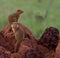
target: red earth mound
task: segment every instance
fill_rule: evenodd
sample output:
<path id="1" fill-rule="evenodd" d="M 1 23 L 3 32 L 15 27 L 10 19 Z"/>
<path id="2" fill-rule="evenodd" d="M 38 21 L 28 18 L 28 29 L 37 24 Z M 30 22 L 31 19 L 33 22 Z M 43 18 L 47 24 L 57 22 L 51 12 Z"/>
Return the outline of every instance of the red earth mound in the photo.
<path id="1" fill-rule="evenodd" d="M 47 28 L 40 39 L 38 40 L 38 44 L 43 46 L 49 49 L 49 50 L 54 57 L 55 57 L 56 49 L 58 45 L 59 39 L 59 32 L 57 28 L 51 27 L 49 28 Z"/>
<path id="2" fill-rule="evenodd" d="M 54 58 L 55 57 L 55 49 L 56 51 L 59 50 L 59 47 L 56 46 L 58 45 L 59 37 L 59 31 L 55 28 L 51 27 L 45 30 L 44 34 L 42 35 L 41 39 L 38 40 L 38 44 L 35 38 L 29 30 L 30 29 L 28 29 L 23 25 L 19 23 L 20 27 L 22 27 L 25 33 L 25 37 L 24 37 L 23 41 L 22 41 L 18 51 L 17 52 L 16 54 L 14 51 L 14 45 L 16 41 L 15 39 L 14 32 L 13 34 L 11 27 L 10 29 L 8 24 L 7 27 L 4 28 L 0 33 L 0 39 L 1 43 L 0 41 L 0 46 L 2 46 L 2 48 L 0 48 L 0 54 L 1 54 L 0 58 L 5 58 L 3 57 L 10 58 Z M 8 33 L 5 34 L 5 32 L 8 28 Z M 57 53 L 58 55 L 57 51 L 56 54 L 57 52 L 56 56 L 57 58 Z M 54 49 L 54 53 L 53 55 L 53 51 Z M 57 49 L 55 48 L 57 47 Z M 45 42 L 45 40 L 46 40 L 46 41 Z M 55 43 L 55 44 L 54 45 L 54 43 Z"/>
<path id="3" fill-rule="evenodd" d="M 60 42 L 59 40 L 58 47 L 57 45 L 55 56 L 56 58 L 60 58 Z"/>

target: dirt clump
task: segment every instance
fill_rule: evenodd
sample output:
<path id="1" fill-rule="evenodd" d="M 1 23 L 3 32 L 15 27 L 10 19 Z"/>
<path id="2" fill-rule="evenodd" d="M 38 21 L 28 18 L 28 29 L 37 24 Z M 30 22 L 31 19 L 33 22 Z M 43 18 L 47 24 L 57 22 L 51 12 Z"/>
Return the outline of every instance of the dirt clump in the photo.
<path id="1" fill-rule="evenodd" d="M 48 27 L 50 28 L 47 28 L 41 37 L 38 41 L 39 46 L 40 45 L 42 45 L 47 48 L 48 48 L 52 55 L 55 57 L 56 49 L 58 45 L 59 39 L 59 33 L 58 29 L 53 27 Z"/>

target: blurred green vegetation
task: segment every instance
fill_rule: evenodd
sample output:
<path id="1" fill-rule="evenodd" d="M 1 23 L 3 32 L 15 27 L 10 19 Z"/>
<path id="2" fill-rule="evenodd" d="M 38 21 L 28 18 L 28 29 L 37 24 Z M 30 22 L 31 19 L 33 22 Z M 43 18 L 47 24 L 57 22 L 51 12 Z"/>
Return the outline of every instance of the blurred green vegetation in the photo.
<path id="1" fill-rule="evenodd" d="M 20 19 L 19 17 L 19 22 L 25 25 L 25 27 L 26 25 L 28 29 L 29 28 L 31 32 L 32 32 L 34 36 L 39 37 L 40 37 L 42 33 L 43 33 L 46 28 L 52 26 L 58 28 L 60 31 L 60 0 L 54 0 L 54 1 L 49 11 L 48 16 L 45 20 L 41 21 L 37 19 L 35 19 L 35 15 L 39 15 L 44 16 L 45 14 L 46 9 L 50 0 L 0 0 L 0 30 L 1 30 L 8 24 L 8 20 L 7 20 L 9 15 L 12 13 L 13 13 L 18 9 L 22 9 L 24 12 L 21 17 Z"/>

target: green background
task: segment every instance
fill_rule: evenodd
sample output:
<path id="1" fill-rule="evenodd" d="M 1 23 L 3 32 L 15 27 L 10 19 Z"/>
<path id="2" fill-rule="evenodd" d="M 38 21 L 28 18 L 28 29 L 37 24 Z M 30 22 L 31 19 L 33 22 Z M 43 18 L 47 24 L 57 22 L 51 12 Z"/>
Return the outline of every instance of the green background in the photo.
<path id="1" fill-rule="evenodd" d="M 12 13 L 13 13 L 18 9 L 22 9 L 24 12 L 21 17 L 20 19 L 19 17 L 19 22 L 25 25 L 25 27 L 26 25 L 29 30 L 30 28 L 30 30 L 33 34 L 34 36 L 39 38 L 44 31 L 47 27 L 51 27 L 52 26 L 58 28 L 60 31 L 60 0 L 54 0 L 53 4 L 52 5 L 49 10 L 47 18 L 43 20 L 39 19 L 36 19 L 35 17 L 36 15 L 43 16 L 44 17 L 47 7 L 50 1 L 51 0 L 0 0 L 0 30 L 2 30 L 8 23 L 8 16 Z"/>

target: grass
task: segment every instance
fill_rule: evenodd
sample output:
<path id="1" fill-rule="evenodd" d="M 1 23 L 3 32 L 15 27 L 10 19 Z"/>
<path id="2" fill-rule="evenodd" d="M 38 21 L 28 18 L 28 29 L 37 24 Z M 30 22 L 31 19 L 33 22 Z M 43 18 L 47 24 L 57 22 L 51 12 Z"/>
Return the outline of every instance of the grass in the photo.
<path id="1" fill-rule="evenodd" d="M 38 21 L 38 20 L 35 19 L 35 15 L 41 15 L 41 16 L 44 16 L 45 15 L 45 12 L 47 7 L 50 0 L 40 0 L 40 3 L 39 0 L 0 0 L 0 30 L 2 30 L 8 23 L 7 19 L 9 14 L 10 14 L 16 11 L 17 9 L 21 9 L 24 10 L 24 12 L 23 15 L 21 16 L 21 18 L 19 18 L 19 22 L 23 24 L 26 26 L 30 29 L 30 31 L 33 33 L 34 36 L 36 36 L 36 37 L 40 37 L 41 35 L 47 27 L 53 26 L 54 27 L 58 28 L 60 30 L 60 13 L 59 12 L 60 12 L 60 0 L 54 0 L 53 4 L 52 5 L 49 11 L 48 16 L 46 20 L 43 20 L 43 22 L 40 21 L 40 20 Z M 40 22 L 39 21 L 40 21 Z"/>

